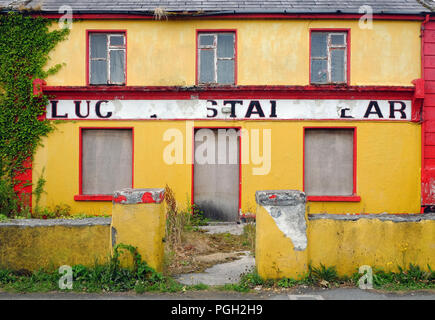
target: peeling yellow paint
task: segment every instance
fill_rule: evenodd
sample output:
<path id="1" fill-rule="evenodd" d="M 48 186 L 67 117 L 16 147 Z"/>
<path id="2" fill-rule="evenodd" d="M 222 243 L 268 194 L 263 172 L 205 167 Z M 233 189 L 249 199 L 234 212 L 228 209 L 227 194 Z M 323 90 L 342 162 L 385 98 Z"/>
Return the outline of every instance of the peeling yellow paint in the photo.
<path id="1" fill-rule="evenodd" d="M 165 148 L 171 143 L 163 140 L 165 130 L 176 129 L 189 136 L 184 141 L 192 141 L 191 135 L 192 127 L 181 121 L 90 121 L 64 121 L 57 124 L 57 130 L 44 139 L 43 146 L 38 149 L 33 162 L 33 181 L 36 182 L 45 166 L 45 192 L 41 196 L 40 206 L 54 206 L 58 204 L 70 205 L 74 214 L 84 213 L 97 215 L 106 214 L 110 215 L 112 210 L 112 202 L 92 201 L 74 201 L 74 195 L 79 194 L 79 127 L 134 127 L 134 188 L 160 188 L 168 184 L 174 191 L 179 207 L 185 207 L 191 193 L 192 168 L 186 157 L 190 158 L 192 151 L 192 145 L 183 148 L 184 164 L 166 164 L 163 157 Z M 420 213 L 421 126 L 415 123 L 395 122 L 343 122 L 338 125 L 357 127 L 357 193 L 361 198 L 361 202 L 308 202 L 309 213 L 335 213 L 339 214 L 352 213 Z M 242 166 L 241 188 L 242 192 L 242 212 L 252 212 L 251 208 L 256 208 L 255 192 L 259 190 L 277 190 L 282 189 L 303 190 L 303 127 L 323 126 L 338 126 L 337 122 L 327 121 L 190 121 L 193 126 L 228 126 L 241 127 L 248 130 L 258 129 L 262 137 L 262 129 L 271 129 L 271 167 L 268 175 L 253 175 L 253 169 L 260 167 L 248 159 L 250 152 L 246 149 L 249 145 L 242 144 Z M 263 150 L 261 138 L 259 150 Z"/>
<path id="2" fill-rule="evenodd" d="M 116 244 L 124 244 L 136 247 L 143 260 L 150 266 L 159 272 L 161 272 L 163 268 L 164 244 L 165 230 L 166 222 L 164 204 L 118 204 L 114 203 L 113 207 L 111 228 L 116 229 Z M 111 244 L 115 242 L 113 238 L 114 233 L 111 231 Z M 125 260 L 121 260 L 125 263 L 129 262 Z"/>
<path id="3" fill-rule="evenodd" d="M 57 226 L 17 227 L 13 226 L 9 227 L 0 226 L 0 267 L 5 268 L 17 269 L 37 270 L 41 268 L 49 269 L 56 268 L 62 265 L 67 265 L 71 266 L 79 264 L 91 267 L 97 263 L 104 264 L 108 262 L 110 257 L 110 242 L 109 225 L 77 226 Z"/>
<path id="4" fill-rule="evenodd" d="M 309 85 L 309 28 L 345 28 L 351 30 L 351 85 L 389 85 L 412 86 L 411 81 L 421 77 L 420 21 L 387 21 L 377 20 L 373 22 L 373 29 L 360 29 L 357 20 L 299 20 L 188 20 L 166 21 L 121 20 L 75 21 L 68 39 L 57 46 L 51 56 L 50 66 L 59 63 L 66 63 L 60 72 L 48 78 L 48 84 L 55 86 L 82 86 L 86 84 L 86 30 L 127 30 L 127 86 L 190 86 L 195 84 L 196 29 L 237 29 L 238 66 L 237 71 L 239 85 Z"/>

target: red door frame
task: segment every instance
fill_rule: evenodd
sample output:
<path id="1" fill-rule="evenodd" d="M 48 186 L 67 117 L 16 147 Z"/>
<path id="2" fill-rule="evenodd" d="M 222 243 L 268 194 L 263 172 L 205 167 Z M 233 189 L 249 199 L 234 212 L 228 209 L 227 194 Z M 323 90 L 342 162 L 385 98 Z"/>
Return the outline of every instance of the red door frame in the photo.
<path id="1" fill-rule="evenodd" d="M 195 154 L 195 130 L 200 129 L 235 129 L 238 131 L 239 143 L 239 160 L 238 158 L 239 164 L 239 194 L 238 217 L 240 218 L 242 198 L 242 161 L 241 163 L 242 146 L 241 142 L 242 138 L 242 126 L 218 126 L 214 127 L 210 126 L 194 126 L 192 129 L 192 153 L 191 176 L 191 205 L 194 205 L 194 176 Z"/>

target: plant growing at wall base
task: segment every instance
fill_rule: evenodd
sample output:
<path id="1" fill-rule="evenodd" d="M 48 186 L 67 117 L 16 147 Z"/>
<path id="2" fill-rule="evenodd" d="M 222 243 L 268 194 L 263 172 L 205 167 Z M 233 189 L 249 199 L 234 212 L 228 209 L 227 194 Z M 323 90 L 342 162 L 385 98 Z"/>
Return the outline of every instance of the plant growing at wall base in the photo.
<path id="1" fill-rule="evenodd" d="M 13 186 L 19 183 L 14 179 L 27 168 L 25 164 L 32 157 L 37 147 L 41 143 L 41 139 L 53 130 L 53 125 L 47 120 L 41 118 L 48 103 L 48 97 L 42 94 L 37 96 L 33 95 L 33 80 L 38 78 L 43 79 L 57 72 L 62 65 L 58 64 L 46 70 L 44 68 L 49 60 L 49 53 L 61 41 L 65 39 L 69 31 L 68 29 L 49 31 L 52 21 L 40 17 L 36 18 L 15 12 L 10 12 L 0 15 L 0 144 L 0 180 L 12 181 Z M 8 216 L 18 210 L 16 206 L 8 211 Z"/>

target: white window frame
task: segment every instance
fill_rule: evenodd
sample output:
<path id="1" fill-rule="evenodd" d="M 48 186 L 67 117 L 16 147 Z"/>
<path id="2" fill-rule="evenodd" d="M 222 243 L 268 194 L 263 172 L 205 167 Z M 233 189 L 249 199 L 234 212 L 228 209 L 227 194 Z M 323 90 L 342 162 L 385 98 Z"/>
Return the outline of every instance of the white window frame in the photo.
<path id="1" fill-rule="evenodd" d="M 197 58 L 198 62 L 197 73 L 197 80 L 199 85 L 235 85 L 236 79 L 236 32 L 232 31 L 224 31 L 220 32 L 199 32 L 197 38 Z M 201 50 L 214 50 L 214 82 L 201 82 L 200 76 L 201 72 Z M 225 83 L 218 83 L 218 70 L 217 68 L 219 60 L 230 60 L 234 61 L 234 76 L 233 74 L 234 80 L 232 84 Z M 217 54 L 218 42 L 218 34 L 233 34 L 233 57 L 229 57 L 219 58 Z M 214 40 L 212 45 L 200 45 L 200 38 L 203 36 L 213 36 Z"/>
<path id="2" fill-rule="evenodd" d="M 327 60 L 327 82 L 314 82 L 311 74 L 310 75 L 311 80 L 311 84 L 347 84 L 348 80 L 348 47 L 348 31 L 315 31 L 311 31 L 310 40 L 310 45 L 312 48 L 312 35 L 316 33 L 318 34 L 321 33 L 327 34 L 327 57 L 320 57 L 312 56 L 312 52 L 310 58 L 310 65 L 312 66 L 313 60 Z M 332 63 L 331 54 L 333 50 L 344 50 L 344 65 L 343 69 L 344 75 L 344 80 L 339 82 L 332 82 Z M 331 39 L 333 35 L 344 35 L 344 44 L 342 45 L 333 44 Z M 312 72 L 311 66 L 310 72 Z"/>
<path id="3" fill-rule="evenodd" d="M 88 60 L 89 66 L 89 85 L 126 85 L 126 67 L 127 69 L 126 60 L 126 34 L 121 32 L 115 33 L 89 32 L 89 62 Z M 124 51 L 124 68 L 123 72 L 124 76 L 124 82 L 111 82 L 110 65 L 110 55 L 111 51 Z M 106 35 L 107 39 L 107 46 L 106 50 L 107 54 L 106 58 L 91 58 L 92 47 L 91 49 L 92 43 L 91 39 L 93 35 Z M 106 61 L 107 75 L 107 79 L 108 79 L 106 84 L 98 83 L 92 83 L 92 76 L 91 65 L 92 61 Z M 112 36 L 123 36 L 123 45 L 111 45 L 110 41 Z"/>

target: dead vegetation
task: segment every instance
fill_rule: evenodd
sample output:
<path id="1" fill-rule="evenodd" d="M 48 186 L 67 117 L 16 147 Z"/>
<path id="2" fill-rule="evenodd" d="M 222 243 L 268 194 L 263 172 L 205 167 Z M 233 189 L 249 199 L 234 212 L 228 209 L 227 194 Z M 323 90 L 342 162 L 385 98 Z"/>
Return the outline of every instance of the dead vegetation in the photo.
<path id="1" fill-rule="evenodd" d="M 209 234 L 199 228 L 196 224 L 197 219 L 192 219 L 192 210 L 189 209 L 189 204 L 187 210 L 180 210 L 177 205 L 173 191 L 166 185 L 165 199 L 167 215 L 164 274 L 171 276 L 186 273 L 202 272 L 206 269 L 216 264 L 236 260 L 242 251 L 249 251 L 253 252 L 255 240 L 255 224 L 251 223 L 246 225 L 242 235 L 235 235 L 227 233 L 215 234 Z"/>

